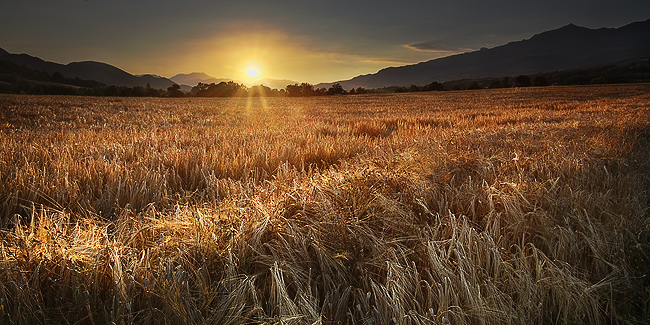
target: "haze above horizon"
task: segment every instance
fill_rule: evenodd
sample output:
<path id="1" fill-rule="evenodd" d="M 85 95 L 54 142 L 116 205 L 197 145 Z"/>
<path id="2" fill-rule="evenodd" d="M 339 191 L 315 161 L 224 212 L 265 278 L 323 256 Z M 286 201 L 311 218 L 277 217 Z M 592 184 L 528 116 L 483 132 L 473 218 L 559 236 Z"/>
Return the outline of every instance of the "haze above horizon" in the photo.
<path id="1" fill-rule="evenodd" d="M 249 81 L 258 78 L 286 79 L 314 83 L 349 79 L 362 74 L 373 73 L 385 67 L 405 65 L 478 49 L 497 46 L 571 23 L 589 28 L 616 27 L 649 18 L 650 4 L 647 0 L 623 0 L 613 3 L 605 0 L 524 2 L 466 0 L 453 2 L 409 1 L 398 2 L 381 0 L 348 2 L 333 0 L 324 2 L 268 1 L 259 0 L 231 2 L 192 0 L 183 2 L 114 0 L 110 2 L 71 0 L 53 2 L 40 0 L 26 2 L 9 0 L 0 13 L 0 47 L 12 53 L 28 53 L 49 61 L 64 63 L 89 60 L 104 62 L 117 66 L 133 74 L 154 74 L 170 77 L 180 73 L 203 72 L 215 77 Z"/>

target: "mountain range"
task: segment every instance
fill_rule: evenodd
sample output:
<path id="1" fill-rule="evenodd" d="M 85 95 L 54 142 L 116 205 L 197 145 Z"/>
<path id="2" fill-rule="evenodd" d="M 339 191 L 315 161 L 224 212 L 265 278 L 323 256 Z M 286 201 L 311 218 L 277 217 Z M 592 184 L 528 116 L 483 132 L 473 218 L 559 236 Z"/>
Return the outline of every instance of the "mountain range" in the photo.
<path id="1" fill-rule="evenodd" d="M 232 81 L 243 84 L 242 82 L 231 79 L 223 78 L 216 78 L 203 73 L 178 74 L 170 78 L 167 78 L 151 74 L 137 75 L 133 75 L 123 70 L 109 64 L 93 61 L 74 62 L 66 64 L 63 64 L 47 61 L 37 57 L 26 54 L 12 54 L 1 48 L 0 49 L 0 61 L 6 61 L 33 70 L 45 72 L 49 74 L 59 73 L 68 78 L 78 78 L 86 80 L 93 80 L 98 81 L 107 85 L 111 85 L 131 87 L 138 86 L 146 87 L 148 85 L 153 88 L 166 89 L 175 83 L 180 85 L 184 91 L 188 91 L 200 82 L 205 83 L 216 83 Z M 284 89 L 286 85 L 297 83 L 291 80 L 267 79 L 258 80 L 255 84 L 262 84 L 271 88 L 278 89 Z"/>
<path id="2" fill-rule="evenodd" d="M 178 74 L 170 78 L 169 79 L 180 85 L 196 86 L 199 82 L 208 84 L 211 83 L 216 83 L 232 81 L 238 83 L 243 84 L 243 82 L 231 79 L 220 78 L 216 78 L 201 72 L 195 72 L 188 74 Z M 284 89 L 288 85 L 297 83 L 295 81 L 283 79 L 276 79 L 264 78 L 266 79 L 261 79 L 254 82 L 257 85 L 261 84 L 265 86 L 269 87 L 273 89 Z"/>
<path id="3" fill-rule="evenodd" d="M 123 70 L 111 65 L 104 63 L 92 61 L 74 62 L 66 64 L 61 64 L 43 60 L 43 59 L 26 54 L 10 54 L 6 50 L 0 49 L 0 60 L 9 62 L 23 66 L 29 69 L 45 72 L 52 74 L 57 72 L 69 78 L 78 78 L 86 80 L 93 80 L 101 82 L 107 85 L 128 86 L 126 87 L 141 86 L 145 87 L 148 83 L 153 88 L 165 89 L 174 84 L 174 82 L 166 78 L 152 75 L 135 76 Z"/>
<path id="4" fill-rule="evenodd" d="M 587 68 L 630 60 L 650 58 L 650 19 L 617 28 L 609 28 L 591 29 L 570 24 L 560 28 L 535 35 L 528 39 L 514 42 L 488 49 L 484 48 L 477 51 L 454 55 L 406 66 L 385 68 L 373 74 L 362 75 L 348 80 L 338 81 L 345 89 L 360 87 L 369 88 L 378 88 L 396 86 L 425 85 L 436 81 L 441 82 L 453 80 L 486 78 L 487 77 L 526 75 L 565 70 Z M 333 83 L 322 83 L 316 87 L 328 87 Z"/>
<path id="5" fill-rule="evenodd" d="M 361 87 L 373 89 L 394 86 L 426 85 L 436 81 L 441 82 L 455 80 L 524 75 L 593 67 L 626 61 L 650 58 L 650 19 L 640 22 L 636 22 L 617 28 L 591 29 L 570 24 L 560 28 L 534 35 L 530 38 L 487 49 L 454 55 L 405 66 L 385 68 L 373 74 L 361 75 L 348 80 L 337 81 L 346 89 Z M 233 80 L 229 79 L 215 78 L 204 73 L 179 74 L 170 78 L 166 78 L 154 75 L 140 75 L 136 76 L 109 64 L 92 61 L 75 62 L 64 64 L 51 62 L 26 54 L 12 54 L 0 48 L 0 61 L 6 61 L 28 69 L 45 72 L 49 74 L 59 73 L 68 78 L 75 78 L 98 81 L 107 85 L 112 85 L 132 87 L 149 85 L 153 88 L 166 89 L 175 83 L 181 85 L 183 90 L 187 91 L 200 82 L 205 83 L 216 83 Z M 262 79 L 255 82 L 276 89 L 282 89 L 297 82 L 289 80 Z M 329 87 L 334 83 L 320 83 L 315 88 Z"/>
<path id="6" fill-rule="evenodd" d="M 222 82 L 235 81 L 231 79 L 217 78 L 213 77 L 204 73 L 195 72 L 188 74 L 178 74 L 170 78 L 169 79 L 176 83 L 180 85 L 196 86 L 199 83 L 218 83 Z"/>

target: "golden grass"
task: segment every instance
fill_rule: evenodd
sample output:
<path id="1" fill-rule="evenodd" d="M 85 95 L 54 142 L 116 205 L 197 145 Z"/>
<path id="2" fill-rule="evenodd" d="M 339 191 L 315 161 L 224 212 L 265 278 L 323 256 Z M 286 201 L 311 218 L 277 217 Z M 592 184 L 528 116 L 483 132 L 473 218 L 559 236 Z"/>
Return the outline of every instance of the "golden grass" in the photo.
<path id="1" fill-rule="evenodd" d="M 78 323 L 345 324 L 643 323 L 650 321 L 650 272 L 649 161 L 650 84 L 616 86 L 531 88 L 432 93 L 293 98 L 160 99 L 0 96 L 0 322 L 22 324 L 45 323 Z"/>

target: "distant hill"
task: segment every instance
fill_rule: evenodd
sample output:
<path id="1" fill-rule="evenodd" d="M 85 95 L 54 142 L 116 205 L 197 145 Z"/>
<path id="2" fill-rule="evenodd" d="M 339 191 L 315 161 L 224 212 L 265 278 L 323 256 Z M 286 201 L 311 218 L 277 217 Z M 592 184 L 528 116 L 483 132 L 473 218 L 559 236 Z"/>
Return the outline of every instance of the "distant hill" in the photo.
<path id="1" fill-rule="evenodd" d="M 194 72 L 187 74 L 178 74 L 170 78 L 169 79 L 176 83 L 180 85 L 187 85 L 192 87 L 196 86 L 199 82 L 204 83 L 216 83 L 232 81 L 234 80 L 230 79 L 216 78 L 204 73 Z"/>
<path id="2" fill-rule="evenodd" d="M 374 74 L 361 75 L 349 80 L 338 82 L 346 89 L 359 87 L 370 88 L 379 88 L 393 86 L 425 85 L 435 81 L 441 82 L 450 80 L 471 79 L 501 76 L 514 76 L 583 68 L 615 63 L 624 61 L 650 57 L 650 19 L 642 22 L 637 22 L 618 28 L 609 28 L 591 29 L 570 24 L 560 28 L 535 35 L 531 38 L 488 49 L 455 55 L 406 66 L 385 68 Z M 317 85 L 317 87 L 329 87 L 331 83 Z"/>
<path id="3" fill-rule="evenodd" d="M 208 84 L 213 83 L 217 84 L 221 82 L 225 82 L 232 81 L 243 85 L 243 82 L 231 79 L 221 78 L 216 78 L 205 73 L 199 72 L 194 72 L 187 74 L 178 74 L 170 78 L 168 78 L 180 85 L 196 86 L 199 82 Z M 283 79 L 275 79 L 265 78 L 254 83 L 257 84 L 261 84 L 265 86 L 269 87 L 273 89 L 284 89 L 288 85 L 297 83 L 295 81 Z"/>
<path id="4" fill-rule="evenodd" d="M 272 89 L 285 89 L 287 85 L 295 84 L 298 82 L 294 81 L 285 79 L 272 79 L 266 78 L 258 81 L 256 84 L 261 84 L 265 86 L 269 87 Z"/>
<path id="5" fill-rule="evenodd" d="M 174 84 L 174 82 L 166 78 L 149 75 L 135 76 L 114 66 L 104 63 L 92 61 L 74 62 L 65 65 L 47 61 L 41 59 L 27 54 L 11 54 L 4 50 L 0 49 L 0 61 L 5 61 L 24 66 L 29 69 L 46 72 L 50 74 L 59 73 L 68 78 L 78 78 L 86 80 L 94 80 L 108 85 L 125 86 L 129 87 L 140 86 L 145 87 L 148 83 L 152 88 L 165 89 Z"/>

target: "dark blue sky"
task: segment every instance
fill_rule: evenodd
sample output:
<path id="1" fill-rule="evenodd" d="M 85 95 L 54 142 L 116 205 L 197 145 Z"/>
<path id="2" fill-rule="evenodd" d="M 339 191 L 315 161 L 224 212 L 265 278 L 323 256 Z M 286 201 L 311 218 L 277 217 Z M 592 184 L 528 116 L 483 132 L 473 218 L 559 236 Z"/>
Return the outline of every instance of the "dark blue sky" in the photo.
<path id="1" fill-rule="evenodd" d="M 408 64 L 528 38 L 535 34 L 571 23 L 589 28 L 616 27 L 650 18 L 650 0 L 532 1 L 478 0 L 426 1 L 404 0 L 347 1 L 329 0 L 322 1 L 264 0 L 215 1 L 201 0 L 176 1 L 158 0 L 3 0 L 0 12 L 0 47 L 12 53 L 27 53 L 52 61 L 63 63 L 86 60 L 95 60 L 112 64 L 135 74 L 153 73 L 169 77 L 179 73 L 205 72 L 216 77 L 245 79 L 244 70 L 251 64 L 258 65 L 264 77 L 319 83 L 351 78 L 360 74 L 373 73 L 384 67 Z"/>

